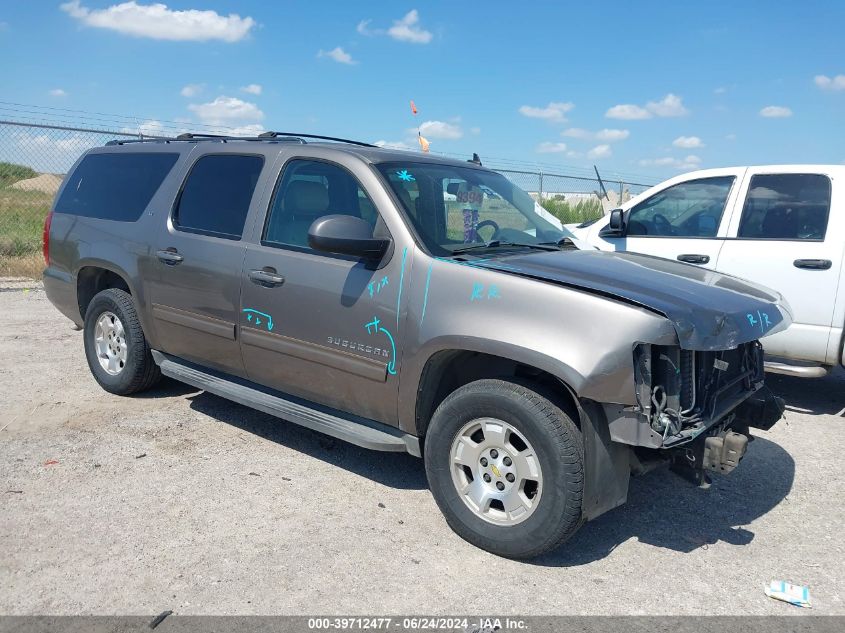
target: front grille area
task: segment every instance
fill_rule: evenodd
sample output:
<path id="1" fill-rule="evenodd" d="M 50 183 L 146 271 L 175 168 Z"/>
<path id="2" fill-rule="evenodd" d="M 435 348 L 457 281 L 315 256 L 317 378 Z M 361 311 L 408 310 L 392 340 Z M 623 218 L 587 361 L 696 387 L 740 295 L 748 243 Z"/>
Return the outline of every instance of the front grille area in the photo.
<path id="1" fill-rule="evenodd" d="M 729 350 L 706 352 L 683 350 L 676 346 L 638 345 L 635 350 L 635 370 L 639 405 L 653 431 L 660 434 L 663 446 L 667 447 L 688 441 L 730 414 L 735 408 L 763 385 L 763 352 L 759 342 L 753 341 Z"/>

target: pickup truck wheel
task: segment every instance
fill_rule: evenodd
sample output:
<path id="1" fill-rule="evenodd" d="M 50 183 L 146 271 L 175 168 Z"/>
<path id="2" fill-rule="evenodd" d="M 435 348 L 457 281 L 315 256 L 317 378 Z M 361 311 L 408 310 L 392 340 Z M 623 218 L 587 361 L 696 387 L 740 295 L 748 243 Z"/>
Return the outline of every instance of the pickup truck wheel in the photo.
<path id="1" fill-rule="evenodd" d="M 120 289 L 107 289 L 97 294 L 90 303 L 87 309 L 84 322 L 84 343 L 87 361 L 93 376 L 103 389 L 117 395 L 127 395 L 148 389 L 160 379 L 161 374 L 151 355 L 150 349 L 141 327 L 131 295 Z"/>
<path id="2" fill-rule="evenodd" d="M 500 380 L 481 380 L 463 386 L 446 398 L 434 413 L 425 438 L 425 465 L 431 491 L 451 528 L 468 542 L 498 555 L 516 559 L 532 558 L 557 548 L 575 532 L 582 523 L 583 445 L 580 430 L 562 410 L 526 386 Z"/>

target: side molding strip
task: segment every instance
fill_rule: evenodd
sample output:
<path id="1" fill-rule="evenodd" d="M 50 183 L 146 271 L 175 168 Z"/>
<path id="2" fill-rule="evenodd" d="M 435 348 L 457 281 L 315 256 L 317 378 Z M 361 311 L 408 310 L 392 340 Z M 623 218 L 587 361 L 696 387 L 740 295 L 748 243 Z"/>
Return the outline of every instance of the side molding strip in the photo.
<path id="1" fill-rule="evenodd" d="M 230 340 L 235 340 L 235 324 L 229 322 L 158 304 L 152 304 L 152 310 L 154 318 L 207 333 L 213 335 Z"/>
<path id="2" fill-rule="evenodd" d="M 360 357 L 335 349 L 263 331 L 250 327 L 240 327 L 240 339 L 243 345 L 258 347 L 263 349 L 319 364 L 353 374 L 378 382 L 386 382 L 388 364 L 383 362 Z"/>
<path id="3" fill-rule="evenodd" d="M 233 401 L 316 431 L 371 450 L 394 452 L 407 452 L 417 457 L 421 456 L 419 439 L 398 429 L 372 421 L 357 421 L 332 415 L 243 384 L 210 374 L 187 364 L 175 357 L 153 350 L 152 355 L 164 375 Z"/>

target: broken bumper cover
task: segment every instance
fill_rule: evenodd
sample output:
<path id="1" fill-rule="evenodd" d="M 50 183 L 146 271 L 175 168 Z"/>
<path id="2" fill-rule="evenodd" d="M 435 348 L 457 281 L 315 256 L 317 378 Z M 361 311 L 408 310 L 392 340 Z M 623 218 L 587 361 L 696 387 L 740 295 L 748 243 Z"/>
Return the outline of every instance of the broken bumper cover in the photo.
<path id="1" fill-rule="evenodd" d="M 709 436 L 717 435 L 730 428 L 746 435 L 750 426 L 767 430 L 783 415 L 783 402 L 763 386 L 763 351 L 758 342 L 754 341 L 729 350 L 714 352 L 694 352 L 670 346 L 639 345 L 635 351 L 635 377 L 639 407 L 605 406 L 612 440 L 633 446 L 664 450 L 680 448 Z"/>

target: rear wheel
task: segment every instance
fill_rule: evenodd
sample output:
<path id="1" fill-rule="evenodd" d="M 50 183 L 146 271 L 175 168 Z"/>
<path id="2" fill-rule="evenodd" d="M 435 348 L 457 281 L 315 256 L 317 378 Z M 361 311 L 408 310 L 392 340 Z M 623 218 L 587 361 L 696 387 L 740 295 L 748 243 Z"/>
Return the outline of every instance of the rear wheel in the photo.
<path id="1" fill-rule="evenodd" d="M 530 388 L 501 380 L 481 380 L 461 387 L 444 400 L 433 416 L 425 441 L 425 464 L 431 490 L 450 527 L 468 542 L 496 554 L 512 558 L 531 558 L 555 549 L 577 530 L 582 521 L 581 502 L 583 487 L 583 450 L 580 431 L 565 412 Z"/>
<path id="2" fill-rule="evenodd" d="M 111 288 L 98 293 L 91 301 L 86 312 L 84 324 L 84 342 L 87 361 L 94 378 L 107 391 L 120 395 L 127 395 L 148 389 L 160 379 L 161 374 L 153 359 L 130 294 L 122 290 Z"/>

